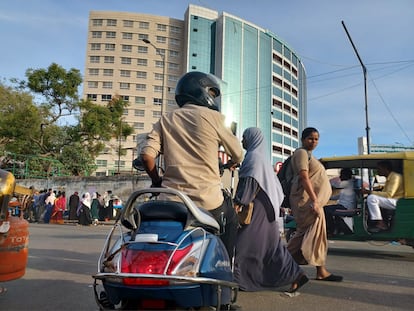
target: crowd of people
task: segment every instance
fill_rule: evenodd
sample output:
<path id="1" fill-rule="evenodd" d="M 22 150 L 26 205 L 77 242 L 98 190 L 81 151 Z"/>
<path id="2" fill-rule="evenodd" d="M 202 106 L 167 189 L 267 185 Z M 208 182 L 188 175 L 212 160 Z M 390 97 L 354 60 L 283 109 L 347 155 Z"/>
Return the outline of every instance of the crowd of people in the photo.
<path id="1" fill-rule="evenodd" d="M 103 195 L 97 192 L 90 193 L 85 191 L 81 196 L 77 190 L 67 198 L 65 191 L 54 190 L 50 188 L 36 192 L 33 197 L 33 201 L 28 211 L 27 219 L 31 222 L 48 223 L 63 224 L 65 220 L 86 226 L 92 225 L 97 225 L 102 222 L 108 221 L 116 218 L 117 212 L 122 206 L 122 200 L 110 191 L 106 191 Z"/>

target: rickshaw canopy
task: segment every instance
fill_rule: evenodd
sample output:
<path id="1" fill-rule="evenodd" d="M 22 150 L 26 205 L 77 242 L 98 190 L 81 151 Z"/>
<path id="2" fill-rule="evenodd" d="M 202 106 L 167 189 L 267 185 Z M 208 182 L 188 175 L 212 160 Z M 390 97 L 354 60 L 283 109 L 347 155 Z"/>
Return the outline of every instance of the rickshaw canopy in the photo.
<path id="1" fill-rule="evenodd" d="M 414 198 L 414 152 L 394 152 L 392 153 L 379 153 L 359 155 L 331 157 L 321 158 L 320 160 L 326 169 L 343 168 L 376 169 L 378 161 L 387 160 L 391 161 L 393 166 L 393 170 L 403 175 L 404 185 L 404 198 Z"/>

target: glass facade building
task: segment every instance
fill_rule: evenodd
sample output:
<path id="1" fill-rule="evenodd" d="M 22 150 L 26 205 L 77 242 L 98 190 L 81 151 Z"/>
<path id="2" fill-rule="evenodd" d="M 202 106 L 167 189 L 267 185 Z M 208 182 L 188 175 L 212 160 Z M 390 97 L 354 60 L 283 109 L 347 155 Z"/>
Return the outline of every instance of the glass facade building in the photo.
<path id="1" fill-rule="evenodd" d="M 239 137 L 243 130 L 249 127 L 259 127 L 264 133 L 272 163 L 285 160 L 299 145 L 300 140 L 299 136 L 306 123 L 306 74 L 302 62 L 292 49 L 274 34 L 268 31 L 232 15 L 218 12 L 197 6 L 190 5 L 185 16 L 185 45 L 187 49 L 185 64 L 187 71 L 195 70 L 213 73 L 223 80 L 224 86 L 222 98 L 222 112 L 230 122 L 236 122 Z"/>

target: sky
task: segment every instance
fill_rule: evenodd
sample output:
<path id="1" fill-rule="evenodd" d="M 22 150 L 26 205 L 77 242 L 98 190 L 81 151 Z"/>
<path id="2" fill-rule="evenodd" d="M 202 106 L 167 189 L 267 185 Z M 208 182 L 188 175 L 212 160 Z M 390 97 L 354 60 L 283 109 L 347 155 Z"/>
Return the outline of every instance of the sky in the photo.
<path id="1" fill-rule="evenodd" d="M 414 146 L 414 0 L 260 0 L 202 0 L 196 1 L 170 0 L 0 0 L 0 36 L 3 42 L 0 51 L 0 79 L 4 81 L 13 78 L 24 79 L 27 69 L 47 68 L 53 61 L 66 69 L 77 68 L 84 74 L 89 11 L 114 11 L 143 13 L 170 17 L 183 20 L 185 11 L 190 3 L 236 16 L 272 32 L 285 42 L 301 59 L 307 71 L 308 125 L 319 129 L 321 142 L 313 154 L 318 157 L 349 155 L 358 154 L 357 138 L 369 135 L 371 144 L 390 144 Z M 362 66 L 352 45 L 351 39 L 366 69 L 365 82 Z"/>

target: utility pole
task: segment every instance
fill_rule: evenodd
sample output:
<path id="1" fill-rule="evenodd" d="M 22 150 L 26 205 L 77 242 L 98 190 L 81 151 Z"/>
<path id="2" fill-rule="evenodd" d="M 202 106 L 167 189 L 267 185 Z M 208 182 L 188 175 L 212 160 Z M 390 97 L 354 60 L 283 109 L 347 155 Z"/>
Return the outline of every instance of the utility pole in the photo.
<path id="1" fill-rule="evenodd" d="M 364 82 L 365 103 L 365 107 L 366 127 L 367 147 L 367 153 L 370 154 L 370 130 L 368 118 L 368 111 L 367 90 L 367 71 L 365 66 L 362 61 L 349 33 L 345 25 L 344 21 L 342 21 L 342 24 L 345 31 L 348 37 L 359 61 L 361 65 L 363 70 Z"/>
<path id="2" fill-rule="evenodd" d="M 165 59 L 166 55 L 160 52 L 159 50 L 150 40 L 146 39 L 142 39 L 143 42 L 147 44 L 152 46 L 155 50 L 157 54 L 161 57 L 163 65 L 162 68 L 162 85 L 161 104 L 161 108 L 160 110 L 161 118 L 164 113 L 164 107 L 165 103 L 164 102 L 165 82 L 165 78 L 166 64 Z M 158 168 L 162 173 L 162 168 L 163 164 L 162 163 L 162 157 L 160 154 L 158 157 Z"/>

